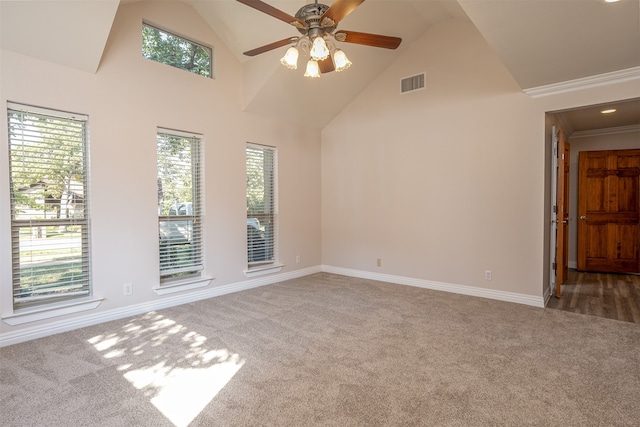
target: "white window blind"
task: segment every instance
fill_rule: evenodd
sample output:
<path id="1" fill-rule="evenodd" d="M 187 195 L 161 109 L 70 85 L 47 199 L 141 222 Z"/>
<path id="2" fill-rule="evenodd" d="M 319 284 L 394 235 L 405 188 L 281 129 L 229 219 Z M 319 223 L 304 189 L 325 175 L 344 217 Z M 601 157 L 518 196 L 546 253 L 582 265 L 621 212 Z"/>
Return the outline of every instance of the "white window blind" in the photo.
<path id="1" fill-rule="evenodd" d="M 159 129 L 157 135 L 157 171 L 158 193 L 160 283 L 173 279 L 177 279 L 199 275 L 203 268 L 202 255 L 202 198 L 200 173 L 201 167 L 201 158 L 200 154 L 201 136 L 172 130 Z"/>
<path id="2" fill-rule="evenodd" d="M 273 263 L 278 259 L 276 240 L 277 218 L 277 202 L 276 179 L 277 164 L 276 152 L 274 148 L 252 144 L 247 144 L 246 151 L 246 169 L 247 191 L 246 195 L 247 207 L 247 251 L 249 267 Z"/>
<path id="3" fill-rule="evenodd" d="M 90 295 L 89 200 L 87 185 L 87 116 L 68 113 L 8 103 L 8 136 L 10 159 L 10 188 L 13 304 L 15 309 L 56 302 Z"/>

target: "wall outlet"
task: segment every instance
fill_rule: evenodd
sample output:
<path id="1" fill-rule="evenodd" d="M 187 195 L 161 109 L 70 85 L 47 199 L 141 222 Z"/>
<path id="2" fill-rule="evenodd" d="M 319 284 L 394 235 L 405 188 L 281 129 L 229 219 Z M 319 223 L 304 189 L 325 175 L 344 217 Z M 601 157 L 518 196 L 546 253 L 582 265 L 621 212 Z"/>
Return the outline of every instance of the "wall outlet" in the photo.
<path id="1" fill-rule="evenodd" d="M 377 267 L 381 267 L 382 263 L 382 262 L 381 258 L 378 258 L 376 263 Z"/>
<path id="2" fill-rule="evenodd" d="M 300 255 L 297 255 L 295 259 L 296 264 L 299 264 L 301 259 Z"/>
<path id="3" fill-rule="evenodd" d="M 129 296 L 132 295 L 132 283 L 124 283 L 124 288 L 123 292 L 125 296 Z"/>
<path id="4" fill-rule="evenodd" d="M 490 270 L 486 270 L 485 273 L 485 280 L 491 281 L 492 279 L 492 271 Z"/>

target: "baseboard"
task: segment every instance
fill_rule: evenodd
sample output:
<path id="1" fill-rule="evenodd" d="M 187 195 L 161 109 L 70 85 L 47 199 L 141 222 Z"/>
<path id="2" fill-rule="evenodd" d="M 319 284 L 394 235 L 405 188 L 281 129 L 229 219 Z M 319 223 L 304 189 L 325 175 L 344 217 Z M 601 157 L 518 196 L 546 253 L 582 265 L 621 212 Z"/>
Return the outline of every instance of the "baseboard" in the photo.
<path id="1" fill-rule="evenodd" d="M 226 285 L 176 294 L 148 302 L 80 316 L 71 319 L 49 322 L 43 325 L 24 328 L 14 332 L 0 333 L 0 347 L 6 346 L 68 331 L 150 312 L 258 287 L 272 284 L 321 272 L 325 272 L 422 288 L 516 303 L 538 307 L 545 307 L 545 298 L 515 293 L 433 281 L 393 275 L 322 265 L 284 273 L 271 275 Z"/>
<path id="2" fill-rule="evenodd" d="M 539 297 L 522 294 L 454 284 L 392 275 L 323 265 L 321 271 L 330 273 L 373 280 L 417 287 L 434 290 L 479 297 L 522 304 L 541 308 L 545 307 L 545 301 L 543 297 Z"/>
<path id="3" fill-rule="evenodd" d="M 80 328 L 142 314 L 152 311 L 163 309 L 223 295 L 241 291 L 310 275 L 322 271 L 320 265 L 284 273 L 261 277 L 231 284 L 194 291 L 175 294 L 155 300 L 143 303 L 90 314 L 83 315 L 69 319 L 49 322 L 45 324 L 21 329 L 14 332 L 0 333 L 0 347 L 2 347 Z"/>

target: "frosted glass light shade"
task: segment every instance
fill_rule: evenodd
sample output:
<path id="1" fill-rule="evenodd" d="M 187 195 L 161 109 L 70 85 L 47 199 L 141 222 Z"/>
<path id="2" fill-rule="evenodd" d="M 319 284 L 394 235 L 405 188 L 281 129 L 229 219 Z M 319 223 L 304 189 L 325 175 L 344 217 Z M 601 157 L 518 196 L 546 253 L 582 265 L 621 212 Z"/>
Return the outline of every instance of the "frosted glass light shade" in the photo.
<path id="1" fill-rule="evenodd" d="M 352 63 L 348 58 L 344 52 L 338 49 L 334 52 L 333 57 L 335 67 L 335 71 L 338 72 L 345 70 L 350 67 Z"/>
<path id="2" fill-rule="evenodd" d="M 306 77 L 310 77 L 315 78 L 320 77 L 320 74 L 318 62 L 312 59 L 310 59 L 307 64 L 306 72 L 305 72 L 304 76 Z"/>
<path id="3" fill-rule="evenodd" d="M 297 69 L 297 62 L 299 53 L 296 47 L 290 47 L 280 61 L 284 66 L 290 69 Z"/>
<path id="4" fill-rule="evenodd" d="M 317 61 L 323 60 L 327 58 L 330 53 L 325 41 L 322 37 L 317 37 L 313 40 L 313 44 L 310 53 L 311 58 Z"/>

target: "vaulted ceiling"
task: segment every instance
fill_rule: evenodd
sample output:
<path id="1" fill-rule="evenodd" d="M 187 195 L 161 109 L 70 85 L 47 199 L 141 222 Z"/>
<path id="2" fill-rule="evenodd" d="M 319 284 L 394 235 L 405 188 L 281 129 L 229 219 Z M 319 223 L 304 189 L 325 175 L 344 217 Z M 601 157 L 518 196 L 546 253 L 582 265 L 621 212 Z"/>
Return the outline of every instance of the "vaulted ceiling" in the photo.
<path id="1" fill-rule="evenodd" d="M 616 3 L 607 3 L 603 0 L 564 1 L 514 0 L 367 0 L 339 23 L 341 29 L 402 37 L 403 41 L 397 51 L 343 43 L 342 47 L 354 64 L 345 72 L 327 74 L 312 81 L 302 76 L 304 70 L 288 70 L 278 63 L 286 47 L 249 58 L 242 52 L 298 34 L 292 26 L 233 0 L 176 0 L 190 4 L 219 36 L 245 68 L 245 110 L 319 128 L 324 126 L 431 26 L 451 18 L 469 19 L 487 41 L 523 90 L 621 70 L 633 70 L 637 75 L 640 65 L 640 1 L 622 0 Z M 102 54 L 118 7 L 137 0 L 68 1 L 64 0 L 21 1 L 1 0 L 0 5 L 0 44 L 2 48 L 93 73 L 97 72 Z M 265 0 L 271 5 L 291 15 L 309 1 L 299 0 Z M 308 113 L 308 99 L 313 99 L 313 116 Z M 324 0 L 330 6 L 334 0 Z"/>

